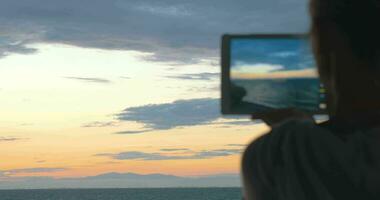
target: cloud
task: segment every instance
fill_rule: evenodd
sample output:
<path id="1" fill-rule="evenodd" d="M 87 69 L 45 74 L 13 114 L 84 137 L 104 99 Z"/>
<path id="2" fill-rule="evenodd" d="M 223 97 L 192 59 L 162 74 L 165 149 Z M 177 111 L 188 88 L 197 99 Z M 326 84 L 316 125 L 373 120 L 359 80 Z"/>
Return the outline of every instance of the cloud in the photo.
<path id="1" fill-rule="evenodd" d="M 30 174 L 37 173 L 42 173 L 55 172 L 59 172 L 67 170 L 66 168 L 21 168 L 23 169 L 18 169 L 4 170 L 0 171 L 1 172 L 6 175 L 11 175 L 25 173 L 32 173 Z"/>
<path id="2" fill-rule="evenodd" d="M 138 130 L 140 131 L 122 131 L 114 133 L 116 134 L 123 135 L 126 134 L 124 135 L 133 134 L 137 134 L 144 133 L 152 131 L 153 130 L 140 130 L 142 131 Z"/>
<path id="3" fill-rule="evenodd" d="M 217 85 L 211 84 L 206 84 L 208 85 L 197 87 L 195 86 L 191 88 L 188 88 L 187 91 L 192 92 L 198 92 L 196 93 L 203 92 L 208 92 L 206 93 L 215 92 L 220 92 L 220 84 L 215 84 Z"/>
<path id="4" fill-rule="evenodd" d="M 170 152 L 183 151 L 190 151 L 190 149 L 186 148 L 172 148 L 168 149 L 160 149 L 160 151 Z"/>
<path id="5" fill-rule="evenodd" d="M 114 154 L 110 153 L 101 154 L 97 154 L 94 156 L 102 156 L 109 157 L 116 160 L 143 160 L 147 161 L 170 160 L 176 160 L 199 159 L 208 159 L 217 157 L 221 157 L 241 154 L 242 150 L 240 149 L 219 149 L 215 150 L 206 150 L 195 152 L 191 154 L 187 155 L 168 155 L 160 153 L 149 153 L 137 151 L 134 151 L 122 152 Z"/>
<path id="6" fill-rule="evenodd" d="M 7 56 L 13 53 L 24 54 L 31 54 L 36 52 L 37 50 L 38 49 L 30 48 L 26 47 L 24 43 L 13 43 L 11 42 L 7 43 L 3 41 L 2 43 L 0 40 L 0 58 L 3 57 Z"/>
<path id="7" fill-rule="evenodd" d="M 251 125 L 258 122 L 247 121 L 245 117 L 241 116 L 222 116 L 220 110 L 220 99 L 207 98 L 198 99 L 178 100 L 171 103 L 157 104 L 152 104 L 141 106 L 127 108 L 120 113 L 116 114 L 116 118 L 121 121 L 132 121 L 140 123 L 145 126 L 146 130 L 130 131 L 124 132 L 127 134 L 143 133 L 158 130 L 166 130 L 180 127 L 204 125 L 218 124 L 229 125 Z M 220 122 L 216 121 L 223 118 L 227 119 L 230 121 Z M 118 133 L 123 135 L 123 132 Z"/>
<path id="8" fill-rule="evenodd" d="M 179 75 L 166 76 L 164 77 L 168 78 L 183 80 L 199 80 L 206 81 L 214 79 L 219 77 L 220 75 L 220 73 L 200 73 L 198 74 L 187 74 Z"/>
<path id="9" fill-rule="evenodd" d="M 63 77 L 65 78 L 75 80 L 86 82 L 97 83 L 107 84 L 112 82 L 111 81 L 106 79 L 98 78 L 82 77 Z"/>
<path id="10" fill-rule="evenodd" d="M 0 142 L 12 142 L 21 140 L 25 140 L 25 138 L 10 137 L 0 137 Z"/>
<path id="11" fill-rule="evenodd" d="M 233 125 L 248 126 L 255 125 L 253 124 L 259 123 L 259 122 L 255 120 L 255 121 L 248 119 L 250 120 L 243 120 L 229 121 L 221 122 L 218 124 L 229 125 Z M 213 124 L 217 124 L 219 123 L 215 123 Z"/>
<path id="12" fill-rule="evenodd" d="M 96 154 L 96 156 L 104 156 L 109 157 L 116 160 L 170 160 L 177 159 L 180 157 L 178 156 L 168 156 L 162 155 L 158 153 L 147 153 L 135 151 L 131 151 L 129 152 L 123 152 L 115 154 Z"/>
<path id="13" fill-rule="evenodd" d="M 225 146 L 234 147 L 245 147 L 248 145 L 244 144 L 228 144 Z"/>
<path id="14" fill-rule="evenodd" d="M 117 122 L 112 121 L 106 122 L 96 121 L 94 122 L 93 122 L 82 125 L 82 127 L 88 128 L 101 127 L 108 127 L 117 126 Z"/>
<path id="15" fill-rule="evenodd" d="M 124 111 L 117 115 L 117 119 L 124 121 L 133 121 L 145 124 L 146 128 L 163 130 L 183 126 L 187 126 L 204 125 L 216 120 L 221 117 L 220 111 L 218 110 L 219 106 L 219 100 L 210 98 L 205 98 L 203 99 L 179 100 L 172 103 L 158 104 L 152 104 L 144 106 L 135 107 L 131 107 L 124 110 Z"/>
<path id="16" fill-rule="evenodd" d="M 243 151 L 240 149 L 221 149 L 217 150 L 207 151 L 202 151 L 195 155 L 198 159 L 201 158 L 205 159 L 208 158 L 219 157 L 224 156 L 237 155 L 241 153 Z"/>
<path id="17" fill-rule="evenodd" d="M 280 65 L 275 65 L 263 63 L 248 64 L 244 63 L 236 63 L 236 65 L 232 70 L 233 73 L 258 73 L 263 74 L 270 73 L 276 71 L 278 71 L 284 69 L 284 66 Z"/>
<path id="18" fill-rule="evenodd" d="M 303 32 L 308 30 L 309 21 L 306 7 L 308 0 L 288 0 L 284 1 L 272 0 L 261 1 L 243 0 L 236 1 L 224 0 L 211 0 L 205 1 L 201 0 L 185 1 L 163 0 L 143 0 L 139 1 L 131 0 L 84 0 L 80 1 L 72 0 L 43 0 L 25 1 L 3 0 L 0 10 L 0 24 L 1 28 L 0 35 L 4 38 L 0 44 L 0 55 L 8 55 L 12 53 L 32 53 L 36 51 L 27 44 L 40 43 L 63 43 L 83 47 L 124 50 L 133 50 L 152 53 L 144 59 L 156 61 L 161 61 L 177 63 L 195 63 L 205 59 L 218 57 L 218 52 L 220 36 L 224 33 L 281 32 Z M 287 10 L 292 10 L 292 12 L 283 12 Z"/>
<path id="19" fill-rule="evenodd" d="M 272 54 L 272 56 L 284 58 L 297 56 L 298 54 L 298 52 L 294 51 L 283 51 L 281 52 L 277 52 Z"/>
<path id="20" fill-rule="evenodd" d="M 137 9 L 151 13 L 161 15 L 165 15 L 177 17 L 180 16 L 190 16 L 193 14 L 188 10 L 187 10 L 185 6 L 156 6 L 146 5 L 142 4 L 141 6 L 137 7 Z"/>
<path id="21" fill-rule="evenodd" d="M 131 79 L 131 77 L 124 76 L 120 76 L 121 79 Z"/>
<path id="22" fill-rule="evenodd" d="M 19 124 L 19 126 L 33 126 L 35 124 L 31 123 L 23 123 Z"/>
<path id="23" fill-rule="evenodd" d="M 231 54 L 232 59 L 231 61 L 232 71 L 235 73 L 251 73 L 253 72 L 263 74 L 284 71 L 292 71 L 308 69 L 316 65 L 315 64 L 309 42 L 306 40 L 287 39 L 282 41 L 274 40 L 269 40 L 264 42 L 263 40 L 236 40 L 233 42 Z"/>

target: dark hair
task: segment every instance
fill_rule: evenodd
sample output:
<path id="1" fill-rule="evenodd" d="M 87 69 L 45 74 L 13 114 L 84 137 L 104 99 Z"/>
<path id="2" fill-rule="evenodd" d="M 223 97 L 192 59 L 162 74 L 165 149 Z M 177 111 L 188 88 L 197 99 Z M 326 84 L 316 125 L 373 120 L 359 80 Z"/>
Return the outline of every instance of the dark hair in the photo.
<path id="1" fill-rule="evenodd" d="M 380 45 L 380 0 L 311 0 L 310 10 L 313 24 L 313 29 L 317 31 L 324 31 L 320 29 L 322 24 L 326 22 L 332 22 L 340 30 L 345 34 L 353 50 L 353 53 L 359 58 L 378 64 Z"/>

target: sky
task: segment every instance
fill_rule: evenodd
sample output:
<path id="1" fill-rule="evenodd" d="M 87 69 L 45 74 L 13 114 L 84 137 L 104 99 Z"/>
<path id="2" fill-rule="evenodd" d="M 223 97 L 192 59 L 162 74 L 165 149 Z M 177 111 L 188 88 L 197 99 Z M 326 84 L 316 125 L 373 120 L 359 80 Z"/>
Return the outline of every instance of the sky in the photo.
<path id="1" fill-rule="evenodd" d="M 219 100 L 219 52 L 220 36 L 225 33 L 281 32 L 292 33 L 306 32 L 308 28 L 307 2 L 298 0 L 269 0 L 265 1 L 249 0 L 230 1 L 226 0 L 195 0 L 191 1 L 167 0 L 144 0 L 138 1 L 126 0 L 18 0 L 2 0 L 0 14 L 0 181 L 10 181 L 25 177 L 49 177 L 60 178 L 93 176 L 109 172 L 148 174 L 157 173 L 188 177 L 218 174 L 239 174 L 240 155 L 245 145 L 269 129 L 264 124 L 250 121 L 247 117 L 236 116 L 224 117 L 220 115 Z"/>
<path id="2" fill-rule="evenodd" d="M 303 78 L 308 77 L 317 78 L 317 71 L 313 56 L 312 55 L 309 40 L 292 38 L 279 38 L 275 39 L 261 38 L 249 39 L 232 39 L 231 44 L 231 78 L 236 79 L 266 79 Z"/>

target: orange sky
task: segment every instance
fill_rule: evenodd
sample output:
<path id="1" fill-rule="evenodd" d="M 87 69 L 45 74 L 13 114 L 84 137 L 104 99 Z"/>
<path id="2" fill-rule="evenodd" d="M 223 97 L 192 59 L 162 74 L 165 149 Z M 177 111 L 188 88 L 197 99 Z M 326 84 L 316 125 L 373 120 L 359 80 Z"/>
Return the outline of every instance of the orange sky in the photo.
<path id="1" fill-rule="evenodd" d="M 37 44 L 33 47 L 39 49 L 38 53 L 27 55 L 12 55 L 0 59 L 0 128 L 0 171 L 9 176 L 41 176 L 70 177 L 87 176 L 110 172 L 159 173 L 187 176 L 227 173 L 239 173 L 240 154 L 194 159 L 152 160 L 131 159 L 119 160 L 104 156 L 96 156 L 96 154 L 115 154 L 123 152 L 137 152 L 149 154 L 176 155 L 195 154 L 204 151 L 211 151 L 225 149 L 243 149 L 243 146 L 227 146 L 231 144 L 245 145 L 269 128 L 262 124 L 250 125 L 238 125 L 218 123 L 178 126 L 161 130 L 153 127 L 150 132 L 120 135 L 114 133 L 129 130 L 137 131 L 146 129 L 144 122 L 123 121 L 115 118 L 116 114 L 129 107 L 144 106 L 151 104 L 169 104 L 179 99 L 219 98 L 219 79 L 190 81 L 166 78 L 161 77 L 182 74 L 204 73 L 217 73 L 218 69 L 208 63 L 192 65 L 173 71 L 164 63 L 153 63 L 140 58 L 145 54 L 137 52 L 89 49 L 57 44 Z M 189 152 L 164 152 L 160 150 L 169 148 L 188 148 Z M 83 127 L 94 122 L 107 125 L 97 127 Z M 66 78 L 73 77 L 87 77 L 87 79 Z M 32 171 L 25 172 L 21 169 L 28 169 Z M 34 171 L 30 169 L 38 169 L 41 171 Z M 120 76 L 132 77 L 127 79 Z M 44 172 L 41 168 L 49 170 Z"/>

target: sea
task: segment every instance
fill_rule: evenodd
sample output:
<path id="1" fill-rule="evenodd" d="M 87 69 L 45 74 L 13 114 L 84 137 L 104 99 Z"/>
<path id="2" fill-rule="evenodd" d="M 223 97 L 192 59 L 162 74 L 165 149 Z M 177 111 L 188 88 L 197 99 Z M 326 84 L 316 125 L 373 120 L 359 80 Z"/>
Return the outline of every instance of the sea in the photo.
<path id="1" fill-rule="evenodd" d="M 159 188 L 157 189 L 57 189 L 35 190 L 0 190 L 0 199 L 3 200 L 242 200 L 241 188 Z"/>
<path id="2" fill-rule="evenodd" d="M 269 79 L 241 80 L 243 79 L 232 80 L 233 84 L 244 89 L 246 92 L 246 94 L 241 101 L 246 103 L 241 105 L 246 105 L 250 103 L 255 105 L 264 106 L 270 109 L 288 108 L 292 107 L 308 111 L 315 111 L 319 110 L 321 104 L 324 100 L 324 95 L 321 91 L 321 88 L 319 80 L 315 78 L 292 78 L 290 79 Z"/>

